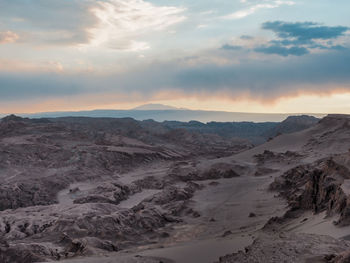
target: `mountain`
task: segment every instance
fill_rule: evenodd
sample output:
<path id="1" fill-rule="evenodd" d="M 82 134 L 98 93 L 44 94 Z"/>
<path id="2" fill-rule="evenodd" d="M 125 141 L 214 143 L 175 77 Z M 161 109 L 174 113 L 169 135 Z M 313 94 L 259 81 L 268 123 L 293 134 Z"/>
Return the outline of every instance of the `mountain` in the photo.
<path id="1" fill-rule="evenodd" d="M 145 120 L 152 119 L 159 122 L 166 121 L 175 121 L 188 122 L 193 120 L 205 123 L 210 122 L 280 122 L 284 120 L 289 116 L 294 114 L 276 114 L 254 113 L 227 112 L 223 111 L 210 111 L 194 110 L 178 109 L 156 110 L 143 110 L 142 108 L 137 110 L 99 110 L 67 112 L 46 112 L 30 114 L 22 113 L 24 114 L 18 114 L 22 117 L 37 118 L 46 118 L 65 117 L 69 116 L 74 117 L 118 118 L 132 118 L 138 120 Z M 312 116 L 319 117 L 324 117 L 324 114 L 311 114 Z"/>
<path id="2" fill-rule="evenodd" d="M 170 131 L 178 129 L 188 130 L 187 131 L 205 135 L 207 136 L 216 135 L 226 139 L 231 139 L 238 138 L 246 140 L 255 145 L 261 144 L 278 135 L 300 131 L 315 125 L 320 120 L 312 116 L 302 115 L 300 116 L 290 116 L 282 122 L 253 122 L 249 121 L 223 122 L 219 122 L 213 121 L 205 123 L 197 121 L 166 121 L 158 122 L 152 119 L 144 120 L 138 122 L 142 127 L 150 131 L 159 133 L 159 131 Z M 81 113 L 83 112 L 69 113 L 43 114 L 41 115 L 55 122 L 56 118 L 61 119 L 77 121 L 86 120 L 83 118 L 92 118 L 87 116 L 93 116 L 93 118 L 102 118 L 100 117 L 107 118 L 114 122 L 119 118 L 109 118 L 109 116 L 118 115 L 120 114 L 112 114 L 111 112 L 97 111 L 91 111 L 93 112 Z M 8 120 L 15 120 L 21 117 L 16 116 L 13 115 L 3 118 L 3 121 Z M 43 118 L 33 119 L 31 121 L 43 122 Z M 135 113 L 144 113 L 149 111 L 136 110 Z M 136 123 L 139 120 L 131 120 Z M 161 112 L 167 112 L 167 110 Z"/>
<path id="3" fill-rule="evenodd" d="M 285 120 L 280 123 L 264 134 L 264 137 L 271 138 L 281 134 L 286 134 L 295 132 L 303 130 L 309 128 L 318 123 L 320 119 L 317 118 L 313 116 L 303 115 L 299 115 L 301 116 L 290 116 Z"/>
<path id="4" fill-rule="evenodd" d="M 190 131 L 197 132 L 204 134 L 216 134 L 225 138 L 242 138 L 248 140 L 252 143 L 256 145 L 263 143 L 269 138 L 263 134 L 267 133 L 274 128 L 280 123 L 276 122 L 261 122 L 257 123 L 251 122 L 213 122 L 203 123 L 196 121 L 185 122 L 171 121 L 166 121 L 162 123 L 164 127 L 171 129 L 185 129 Z"/>
<path id="5" fill-rule="evenodd" d="M 180 109 L 175 107 L 161 104 L 146 104 L 134 108 L 131 110 L 180 110 Z"/>
<path id="6" fill-rule="evenodd" d="M 252 143 L 256 145 L 266 142 L 269 139 L 277 135 L 291 133 L 303 130 L 309 128 L 318 123 L 319 119 L 312 116 L 303 115 L 299 116 L 290 116 L 282 122 L 261 122 L 257 123 L 251 122 L 209 122 L 205 124 L 197 121 L 184 122 L 168 121 L 163 122 L 164 126 L 172 129 L 179 128 L 185 129 L 206 134 L 217 134 L 225 138 L 243 138 L 248 140 Z"/>

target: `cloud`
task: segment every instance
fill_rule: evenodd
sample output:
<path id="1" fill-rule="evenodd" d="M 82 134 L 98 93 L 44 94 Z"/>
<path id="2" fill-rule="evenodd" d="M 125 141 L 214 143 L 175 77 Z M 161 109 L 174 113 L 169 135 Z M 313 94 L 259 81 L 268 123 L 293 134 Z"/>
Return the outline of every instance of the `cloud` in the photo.
<path id="1" fill-rule="evenodd" d="M 99 20 L 98 24 L 94 27 L 88 30 L 91 36 L 91 40 L 88 45 L 96 46 L 105 45 L 111 48 L 121 50 L 136 51 L 148 49 L 149 45 L 146 43 L 138 40 L 140 37 L 153 32 L 164 30 L 185 20 L 187 18 L 182 14 L 186 9 L 170 6 L 157 6 L 142 0 L 110 0 L 108 1 L 98 2 L 98 6 L 91 9 L 93 13 Z"/>
<path id="2" fill-rule="evenodd" d="M 5 102 L 10 101 L 16 101 L 36 99 L 41 99 L 49 97 L 64 96 L 77 94 L 81 94 L 88 91 L 84 87 L 86 81 L 71 78 L 60 74 L 50 73 L 42 73 L 38 74 L 32 73 L 18 73 L 0 72 L 0 84 L 1 88 L 0 93 L 1 98 L 0 100 Z"/>
<path id="3" fill-rule="evenodd" d="M 234 20 L 241 19 L 253 14 L 262 9 L 272 9 L 277 8 L 283 5 L 293 5 L 296 3 L 293 1 L 273 0 L 275 1 L 268 1 L 268 2 L 251 5 L 250 7 L 236 11 L 236 12 L 223 16 L 222 18 L 230 20 Z M 246 1 L 242 1 L 240 2 L 244 4 L 248 2 Z"/>
<path id="4" fill-rule="evenodd" d="M 26 74 L 29 72 L 33 73 L 38 72 L 61 72 L 65 71 L 63 66 L 60 62 L 52 60 L 46 61 L 35 62 L 29 61 L 24 61 L 12 59 L 1 59 L 0 57 L 0 73 L 7 73 L 22 72 Z"/>
<path id="5" fill-rule="evenodd" d="M 254 39 L 254 37 L 249 35 L 243 35 L 239 38 L 243 40 L 250 40 Z"/>
<path id="6" fill-rule="evenodd" d="M 15 33 L 11 31 L 7 31 L 5 32 L 0 32 L 0 44 L 14 43 L 15 42 L 19 39 L 19 36 Z"/>
<path id="7" fill-rule="evenodd" d="M 222 46 L 221 49 L 226 50 L 233 50 L 231 51 L 236 50 L 240 50 L 244 48 L 242 46 L 234 45 L 226 44 Z"/>
<path id="8" fill-rule="evenodd" d="M 209 65 L 188 69 L 178 73 L 176 77 L 177 87 L 182 87 L 188 92 L 204 92 L 213 93 L 218 92 L 225 93 L 233 98 L 241 94 L 249 94 L 253 99 L 268 100 L 272 100 L 284 96 L 292 95 L 303 92 L 319 94 L 322 92 L 331 91 L 338 88 L 342 88 L 350 91 L 350 76 L 347 71 L 350 66 L 350 51 L 347 49 L 337 52 L 317 53 L 306 56 L 284 60 L 276 60 L 272 59 L 259 61 L 255 60 L 249 60 L 243 61 L 238 65 L 230 65 L 218 67 Z"/>
<path id="9" fill-rule="evenodd" d="M 260 60 L 246 58 L 238 64 L 208 64 L 188 63 L 184 60 L 174 60 L 166 63 L 154 62 L 129 72 L 100 75 L 92 72 L 79 74 L 49 73 L 36 74 L 32 73 L 0 73 L 0 101 L 7 102 L 25 100 L 39 100 L 43 98 L 68 98 L 72 96 L 91 96 L 100 94 L 123 94 L 126 100 L 137 97 L 146 100 L 151 99 L 159 93 L 176 92 L 193 96 L 207 94 L 215 95 L 220 94 L 228 98 L 236 98 L 242 95 L 261 101 L 270 101 L 285 96 L 291 96 L 303 93 L 319 94 L 323 92 L 328 92 L 341 88 L 350 91 L 350 76 L 348 72 L 350 65 L 350 49 L 338 51 L 329 51 L 325 53 L 311 53 L 310 55 L 280 60 L 270 57 Z M 237 55 L 229 53 L 221 55 L 228 60 Z"/>
<path id="10" fill-rule="evenodd" d="M 339 26 L 331 27 L 327 26 L 323 26 L 317 23 L 311 22 L 301 22 L 293 23 L 278 21 L 272 22 L 266 22 L 262 25 L 262 29 L 271 30 L 279 37 L 283 39 L 293 39 L 304 43 L 310 41 L 318 39 L 326 40 L 330 39 L 334 39 L 344 35 L 345 32 L 349 30 L 349 27 Z"/>
<path id="11" fill-rule="evenodd" d="M 260 46 L 253 49 L 257 52 L 268 54 L 275 54 L 283 56 L 293 55 L 298 56 L 309 54 L 311 50 L 317 49 L 324 50 L 341 50 L 346 48 L 342 45 L 334 44 L 333 41 L 338 38 L 345 35 L 345 34 L 350 28 L 342 26 L 328 27 L 330 26 L 324 26 L 314 22 L 298 22 L 294 23 L 278 21 L 271 22 L 266 22 L 262 24 L 262 29 L 273 31 L 278 38 L 274 40 L 269 41 L 269 45 Z"/>
<path id="12" fill-rule="evenodd" d="M 67 45 L 81 43 L 88 41 L 89 36 L 86 30 L 97 22 L 97 19 L 90 13 L 89 8 L 96 2 L 91 0 L 86 0 L 82 1 L 78 0 L 65 1 L 57 0 L 37 0 L 33 1 L 19 0 L 1 1 L 0 16 L 0 22 L 12 28 L 16 28 L 22 32 L 23 37 L 22 41 L 42 44 L 42 43 L 58 45 Z"/>
<path id="13" fill-rule="evenodd" d="M 145 38 L 151 33 L 164 30 L 185 20 L 184 14 L 185 9 L 180 7 L 156 5 L 144 0 L 71 0 L 67 1 L 57 0 L 37 0 L 33 1 L 19 0 L 12 1 L 2 1 L 0 11 L 0 22 L 6 25 L 19 28 L 23 33 L 24 36 L 22 40 L 36 44 L 57 45 L 68 45 L 103 46 L 109 48 L 121 50 L 142 50 L 147 49 L 151 46 L 140 38 Z"/>
<path id="14" fill-rule="evenodd" d="M 303 47 L 296 47 L 296 46 L 288 48 L 286 47 L 275 45 L 277 46 L 261 46 L 259 47 L 254 49 L 254 51 L 267 54 L 276 54 L 282 56 L 287 56 L 292 55 L 297 56 L 301 56 L 309 53 L 309 50 Z"/>

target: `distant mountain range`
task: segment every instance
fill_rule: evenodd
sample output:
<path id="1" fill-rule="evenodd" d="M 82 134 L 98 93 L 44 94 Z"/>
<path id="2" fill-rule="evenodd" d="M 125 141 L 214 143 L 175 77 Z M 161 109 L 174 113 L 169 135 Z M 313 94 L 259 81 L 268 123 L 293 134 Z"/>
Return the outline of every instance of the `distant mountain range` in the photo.
<path id="1" fill-rule="evenodd" d="M 179 108 L 167 105 L 159 104 L 145 104 L 132 109 L 133 110 L 188 110 L 184 108 Z"/>
<path id="2" fill-rule="evenodd" d="M 194 120 L 205 123 L 213 121 L 218 122 L 280 122 L 284 120 L 289 116 L 294 115 L 302 115 L 300 114 L 279 114 L 257 113 L 225 112 L 227 111 L 215 111 L 193 110 L 178 108 L 160 104 L 147 104 L 128 110 L 102 110 L 80 111 L 51 112 L 47 112 L 31 114 L 17 114 L 23 117 L 36 118 L 46 118 L 65 117 L 69 116 L 74 117 L 105 117 L 120 118 L 129 117 L 138 120 L 145 120 L 152 119 L 159 122 L 168 121 L 179 121 L 186 122 Z M 325 114 L 304 114 L 309 115 L 319 118 L 324 117 Z"/>
<path id="3" fill-rule="evenodd" d="M 152 139 L 155 141 L 164 137 L 168 139 L 172 136 L 174 140 L 180 140 L 194 136 L 198 139 L 204 138 L 216 141 L 215 142 L 223 140 L 225 144 L 233 141 L 236 144 L 242 144 L 247 145 L 251 144 L 258 145 L 263 143 L 279 135 L 291 133 L 307 129 L 319 123 L 319 119 L 312 116 L 300 115 L 302 116 L 291 116 L 281 122 L 262 122 L 258 123 L 250 122 L 212 122 L 204 123 L 196 121 L 185 122 L 177 121 L 169 121 L 159 122 L 152 120 L 146 120 L 140 121 L 129 118 L 102 118 L 80 117 L 37 118 L 32 119 L 28 118 L 24 118 L 14 115 L 10 115 L 0 119 L 0 123 L 19 123 L 23 122 L 37 124 L 57 123 L 76 124 L 83 124 L 88 126 L 92 126 L 98 129 L 104 127 L 110 129 L 116 129 L 120 132 L 123 131 L 124 136 L 130 136 L 137 135 L 141 138 L 145 138 L 152 134 L 156 136 Z M 6 131 L 8 127 L 3 126 L 0 131 L 0 135 Z"/>

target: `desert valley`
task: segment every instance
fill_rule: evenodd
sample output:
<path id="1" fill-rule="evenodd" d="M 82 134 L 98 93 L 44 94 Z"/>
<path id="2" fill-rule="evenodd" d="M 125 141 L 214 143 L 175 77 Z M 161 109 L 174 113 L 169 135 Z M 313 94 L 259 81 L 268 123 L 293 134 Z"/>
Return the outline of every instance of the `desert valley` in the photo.
<path id="1" fill-rule="evenodd" d="M 11 115 L 0 121 L 0 175 L 2 181 L 0 195 L 0 261 L 4 263 L 61 262 L 172 262 L 185 263 L 204 262 L 348 262 L 350 253 L 350 152 L 350 117 L 346 115 L 330 115 L 320 120 L 309 116 L 294 116 L 265 130 L 261 134 L 255 133 L 260 139 L 238 137 L 237 127 L 245 123 L 237 123 L 231 127 L 232 132 L 222 133 L 222 127 L 208 129 L 208 124 L 195 123 L 202 128 L 187 128 L 193 124 L 139 121 L 128 119 L 70 117 L 46 119 L 28 119 Z"/>

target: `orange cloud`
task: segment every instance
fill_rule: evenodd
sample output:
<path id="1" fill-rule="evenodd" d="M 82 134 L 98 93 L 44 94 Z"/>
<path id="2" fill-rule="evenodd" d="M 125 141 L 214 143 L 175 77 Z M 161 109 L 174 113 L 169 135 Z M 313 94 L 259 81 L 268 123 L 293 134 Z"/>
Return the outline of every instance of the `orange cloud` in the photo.
<path id="1" fill-rule="evenodd" d="M 7 31 L 5 32 L 0 32 L 0 44 L 14 43 L 19 39 L 19 35 L 11 31 Z"/>
<path id="2" fill-rule="evenodd" d="M 63 71 L 63 67 L 61 63 L 56 61 L 44 61 L 36 62 L 24 61 L 4 59 L 0 59 L 0 71 L 5 72 L 16 72 L 14 73 L 20 72 L 24 73 L 29 72 L 37 73 L 38 72 L 61 72 Z"/>

